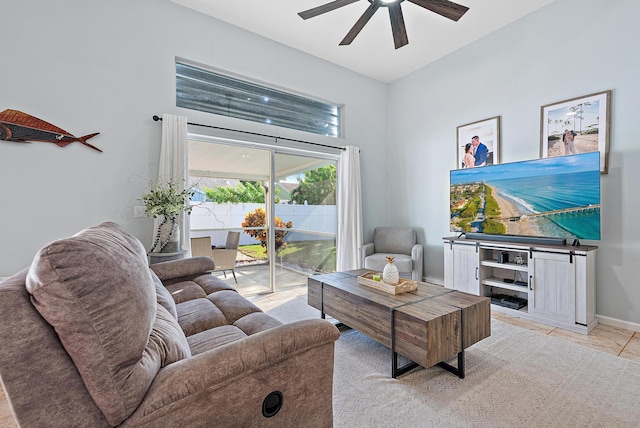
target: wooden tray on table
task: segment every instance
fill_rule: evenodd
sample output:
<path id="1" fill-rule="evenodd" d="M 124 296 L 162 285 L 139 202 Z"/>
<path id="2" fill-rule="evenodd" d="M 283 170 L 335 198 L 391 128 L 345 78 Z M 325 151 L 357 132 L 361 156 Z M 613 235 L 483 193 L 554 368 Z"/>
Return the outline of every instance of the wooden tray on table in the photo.
<path id="1" fill-rule="evenodd" d="M 400 278 L 398 285 L 388 284 L 381 281 L 376 281 L 372 278 L 374 274 L 379 274 L 382 278 L 382 274 L 377 272 L 366 272 L 366 273 L 357 277 L 358 284 L 368 286 L 383 291 L 387 293 L 396 295 L 412 291 L 417 289 L 417 281 L 404 278 Z"/>

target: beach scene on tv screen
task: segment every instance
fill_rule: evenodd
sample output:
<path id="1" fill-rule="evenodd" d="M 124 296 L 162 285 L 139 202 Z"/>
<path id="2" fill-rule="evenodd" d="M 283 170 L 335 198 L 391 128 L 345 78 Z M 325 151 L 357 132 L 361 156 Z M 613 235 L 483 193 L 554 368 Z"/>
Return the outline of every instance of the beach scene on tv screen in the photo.
<path id="1" fill-rule="evenodd" d="M 454 232 L 461 232 L 594 240 L 600 240 L 600 160 L 599 151 L 581 154 L 541 159 L 476 168 L 452 170 L 450 177 L 450 229 Z"/>

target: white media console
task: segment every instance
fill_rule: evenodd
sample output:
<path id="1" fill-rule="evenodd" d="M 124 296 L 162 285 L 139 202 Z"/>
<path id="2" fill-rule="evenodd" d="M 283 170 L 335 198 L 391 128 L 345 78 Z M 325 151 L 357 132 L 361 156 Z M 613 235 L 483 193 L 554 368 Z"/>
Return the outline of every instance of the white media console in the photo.
<path id="1" fill-rule="evenodd" d="M 597 323 L 596 315 L 596 246 L 583 246 L 557 245 L 448 237 L 444 238 L 444 275 L 445 287 L 481 296 L 492 297 L 492 309 L 584 334 L 588 334 Z"/>

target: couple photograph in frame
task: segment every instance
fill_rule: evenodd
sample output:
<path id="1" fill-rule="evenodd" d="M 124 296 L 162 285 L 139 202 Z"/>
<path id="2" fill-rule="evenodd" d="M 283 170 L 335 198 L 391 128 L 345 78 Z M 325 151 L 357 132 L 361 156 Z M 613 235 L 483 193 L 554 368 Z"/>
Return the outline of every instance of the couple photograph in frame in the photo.
<path id="1" fill-rule="evenodd" d="M 600 151 L 600 172 L 605 175 L 608 171 L 608 161 L 610 130 L 610 107 L 611 90 L 605 91 L 550 104 L 541 107 L 541 158 Z"/>
<path id="2" fill-rule="evenodd" d="M 500 123 L 500 116 L 494 117 L 462 125 L 457 127 L 457 169 L 493 165 L 499 163 Z"/>

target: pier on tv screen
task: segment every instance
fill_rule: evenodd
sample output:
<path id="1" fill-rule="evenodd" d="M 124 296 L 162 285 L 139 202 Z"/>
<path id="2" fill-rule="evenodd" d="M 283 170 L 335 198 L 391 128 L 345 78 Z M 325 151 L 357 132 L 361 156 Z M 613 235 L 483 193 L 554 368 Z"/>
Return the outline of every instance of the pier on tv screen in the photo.
<path id="1" fill-rule="evenodd" d="M 587 153 L 465 169 L 452 170 L 450 174 L 450 228 L 452 232 L 483 233 L 490 234 L 594 240 L 600 240 L 600 152 Z"/>

